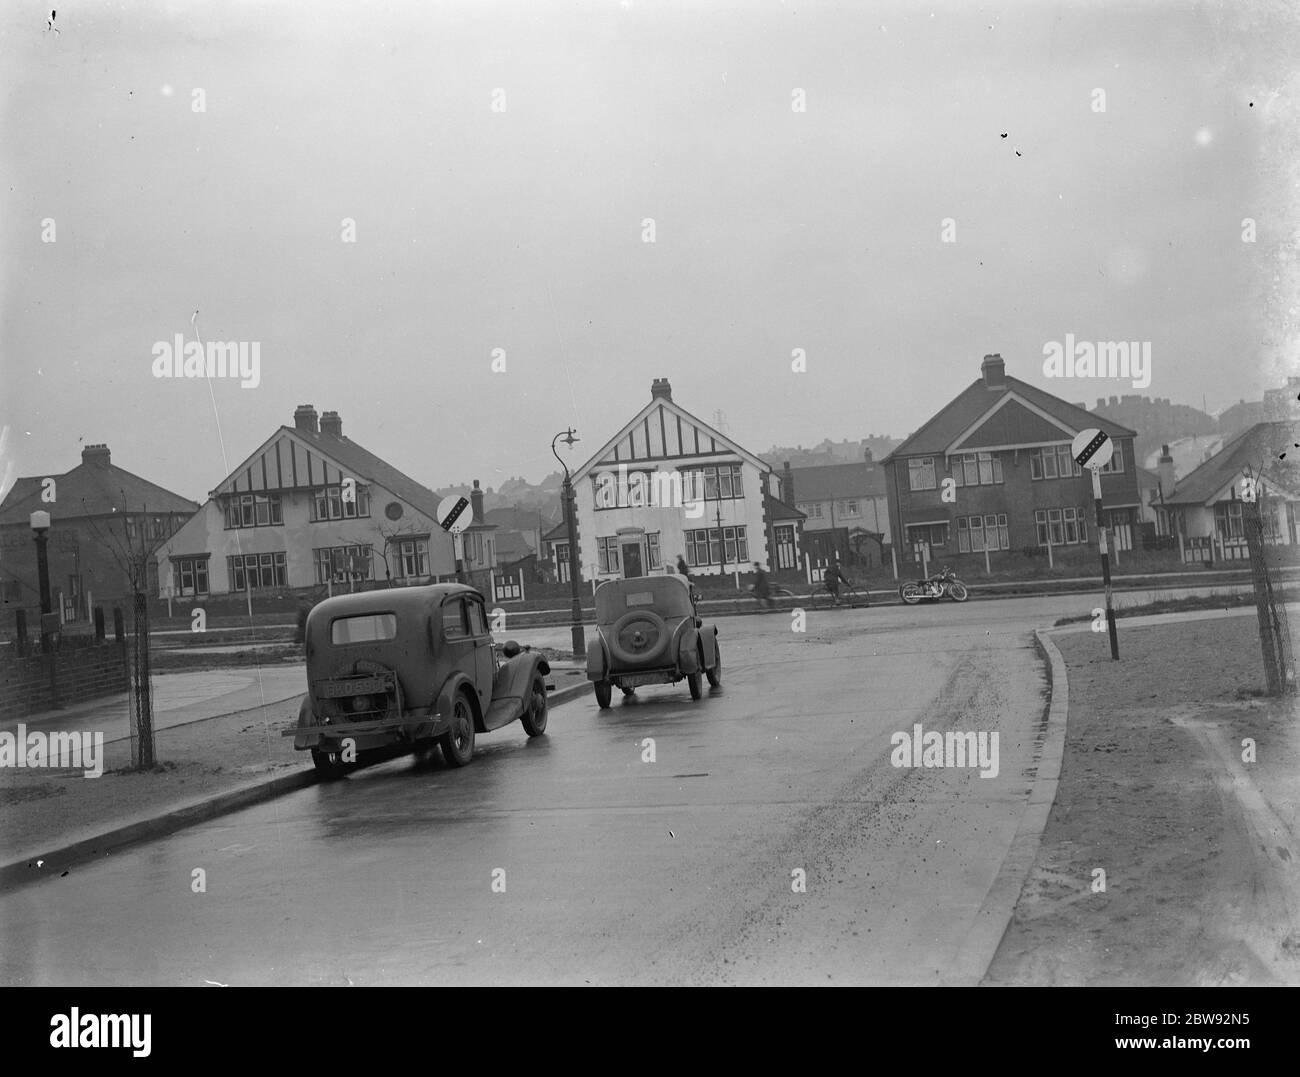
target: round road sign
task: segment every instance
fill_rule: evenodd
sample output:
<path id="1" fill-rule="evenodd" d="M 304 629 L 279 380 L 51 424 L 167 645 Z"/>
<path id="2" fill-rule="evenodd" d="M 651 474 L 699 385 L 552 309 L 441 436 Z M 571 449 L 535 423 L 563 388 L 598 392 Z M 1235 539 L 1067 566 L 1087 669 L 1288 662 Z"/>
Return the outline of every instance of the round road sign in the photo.
<path id="1" fill-rule="evenodd" d="M 1078 433 L 1073 440 L 1071 446 L 1071 453 L 1078 466 L 1098 469 L 1109 463 L 1112 458 L 1114 450 L 1114 443 L 1107 434 L 1097 428 L 1088 428 Z"/>
<path id="2" fill-rule="evenodd" d="M 469 499 L 463 496 L 452 494 L 444 498 L 438 506 L 436 516 L 438 524 L 446 531 L 456 534 L 464 531 L 472 521 L 472 513 Z"/>

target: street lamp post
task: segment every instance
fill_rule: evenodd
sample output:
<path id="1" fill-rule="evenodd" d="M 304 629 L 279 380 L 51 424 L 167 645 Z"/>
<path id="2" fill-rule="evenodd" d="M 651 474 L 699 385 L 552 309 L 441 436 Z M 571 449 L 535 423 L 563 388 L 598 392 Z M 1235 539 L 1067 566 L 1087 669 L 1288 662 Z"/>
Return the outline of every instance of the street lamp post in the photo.
<path id="1" fill-rule="evenodd" d="M 51 630 L 52 609 L 47 548 L 47 535 L 50 525 L 50 514 L 45 511 L 37 511 L 30 514 L 30 525 L 33 531 L 36 546 L 41 613 L 41 646 L 49 664 L 50 700 L 52 706 L 59 708 L 60 704 Z"/>
<path id="2" fill-rule="evenodd" d="M 34 539 L 36 547 L 41 614 L 41 642 L 43 652 L 50 653 L 52 646 L 48 616 L 53 612 L 50 587 L 47 547 L 50 516 L 48 512 L 37 511 L 30 514 L 30 525 L 34 533 Z"/>
<path id="3" fill-rule="evenodd" d="M 580 572 L 576 528 L 576 507 L 574 501 L 574 492 L 569 469 L 564 460 L 560 458 L 556 449 L 556 442 L 562 439 L 570 447 L 579 440 L 571 427 L 566 431 L 556 434 L 552 441 L 552 451 L 564 472 L 562 491 L 563 510 L 569 537 L 569 562 L 571 593 L 572 642 L 574 658 L 579 659 L 586 657 L 585 632 L 582 622 L 580 591 Z"/>

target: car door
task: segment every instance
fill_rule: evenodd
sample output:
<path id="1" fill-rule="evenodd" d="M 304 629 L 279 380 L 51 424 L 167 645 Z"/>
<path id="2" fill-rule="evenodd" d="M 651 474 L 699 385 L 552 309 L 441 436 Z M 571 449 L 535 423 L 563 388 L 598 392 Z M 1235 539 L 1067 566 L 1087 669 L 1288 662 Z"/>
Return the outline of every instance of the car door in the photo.
<path id="1" fill-rule="evenodd" d="M 461 596 L 452 596 L 444 600 L 442 607 L 442 624 L 444 640 L 444 651 L 448 676 L 459 671 L 477 684 L 476 640 L 471 636 L 465 599 Z"/>
<path id="2" fill-rule="evenodd" d="M 483 603 L 478 598 L 470 596 L 464 600 L 468 617 L 469 636 L 473 644 L 474 677 L 482 714 L 486 714 L 491 701 L 495 671 L 495 657 L 491 635 L 488 630 Z"/>

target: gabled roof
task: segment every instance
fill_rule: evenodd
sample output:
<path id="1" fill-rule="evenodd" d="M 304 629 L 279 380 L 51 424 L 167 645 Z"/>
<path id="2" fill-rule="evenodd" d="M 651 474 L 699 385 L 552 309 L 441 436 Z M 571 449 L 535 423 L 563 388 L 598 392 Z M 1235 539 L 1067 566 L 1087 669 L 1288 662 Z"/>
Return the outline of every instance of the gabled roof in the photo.
<path id="1" fill-rule="evenodd" d="M 795 502 L 812 502 L 872 497 L 882 497 L 886 495 L 885 469 L 877 465 L 869 467 L 863 462 L 795 468 L 791 469 Z"/>
<path id="2" fill-rule="evenodd" d="M 774 497 L 770 497 L 768 501 L 768 514 L 771 521 L 794 520 L 807 520 L 807 515 L 796 508 Z"/>
<path id="3" fill-rule="evenodd" d="M 1228 488 L 1242 479 L 1248 466 L 1252 475 L 1263 477 L 1266 490 L 1271 482 L 1290 494 L 1300 494 L 1300 450 L 1294 449 L 1294 443 L 1300 440 L 1300 425 L 1289 422 L 1263 422 L 1248 428 L 1226 442 L 1220 451 L 1177 482 L 1172 496 L 1165 503 L 1208 506 L 1227 497 Z M 1280 453 L 1288 453 L 1286 460 L 1279 460 Z"/>
<path id="4" fill-rule="evenodd" d="M 43 510 L 49 512 L 52 521 L 126 513 L 173 514 L 191 515 L 199 509 L 198 504 L 110 463 L 99 461 L 84 462 L 62 475 L 50 476 L 55 479 L 56 502 L 42 503 L 41 493 L 44 476 L 19 478 L 0 508 L 0 525 L 28 522 L 32 511 Z"/>
<path id="5" fill-rule="evenodd" d="M 1083 429 L 1097 427 L 1113 437 L 1135 437 L 1134 431 L 1058 398 L 1014 377 L 1006 376 L 1003 384 L 993 388 L 988 387 L 982 378 L 977 379 L 896 448 L 882 463 L 888 463 L 907 456 L 924 455 L 941 455 L 949 451 L 963 434 L 978 429 L 994 410 L 1013 405 L 1063 429 L 1058 437 L 1063 440 Z M 1014 436 L 1014 422 L 1007 429 Z M 975 451 L 973 443 L 966 451 Z"/>
<path id="6" fill-rule="evenodd" d="M 281 426 L 212 491 L 212 496 L 252 490 L 315 486 L 338 483 L 342 477 L 351 477 L 382 486 L 428 517 L 434 518 L 442 495 L 418 482 L 347 437 Z M 297 446 L 313 455 L 303 471 L 299 473 L 296 453 Z"/>
<path id="7" fill-rule="evenodd" d="M 654 395 L 650 401 L 614 436 L 573 473 L 574 483 L 598 466 L 615 467 L 623 463 L 631 470 L 664 461 L 715 454 L 736 454 L 763 473 L 773 470 L 766 462 L 688 412 L 668 396 Z"/>
<path id="8" fill-rule="evenodd" d="M 562 541 L 566 541 L 569 536 L 568 526 L 567 521 L 562 521 L 541 536 L 543 541 L 551 542 Z"/>
<path id="9" fill-rule="evenodd" d="M 520 532 L 516 530 L 498 531 L 496 538 L 496 552 L 498 563 L 505 563 L 522 558 L 534 552 L 531 546 Z"/>

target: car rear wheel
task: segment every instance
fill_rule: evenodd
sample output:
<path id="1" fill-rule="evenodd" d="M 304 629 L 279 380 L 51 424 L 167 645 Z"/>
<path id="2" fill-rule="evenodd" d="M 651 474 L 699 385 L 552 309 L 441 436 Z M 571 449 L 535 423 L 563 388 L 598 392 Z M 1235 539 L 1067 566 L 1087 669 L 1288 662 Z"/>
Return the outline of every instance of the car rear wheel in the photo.
<path id="1" fill-rule="evenodd" d="M 474 720 L 471 706 L 465 695 L 461 693 L 456 696 L 453 706 L 451 728 L 438 739 L 446 763 L 451 767 L 462 767 L 469 763 L 473 755 L 475 740 Z"/>
<path id="2" fill-rule="evenodd" d="M 711 687 L 719 687 L 721 684 L 722 672 L 720 651 L 715 642 L 715 664 L 713 668 L 705 671 L 708 683 Z"/>
<path id="3" fill-rule="evenodd" d="M 530 699 L 521 717 L 521 724 L 529 737 L 536 737 L 545 733 L 548 715 L 548 704 L 545 685 L 542 678 L 534 678 Z"/>
<path id="4" fill-rule="evenodd" d="M 702 678 L 699 672 L 687 674 L 687 682 L 692 700 L 699 700 L 702 696 Z"/>
<path id="5" fill-rule="evenodd" d="M 596 700 L 600 709 L 606 709 L 610 707 L 612 698 L 612 684 L 608 681 L 595 681 L 594 686 Z"/>
<path id="6" fill-rule="evenodd" d="M 335 751 L 324 751 L 312 747 L 311 753 L 314 766 L 318 773 L 325 779 L 335 779 L 341 777 L 348 772 L 351 766 L 343 761 L 341 752 Z"/>

